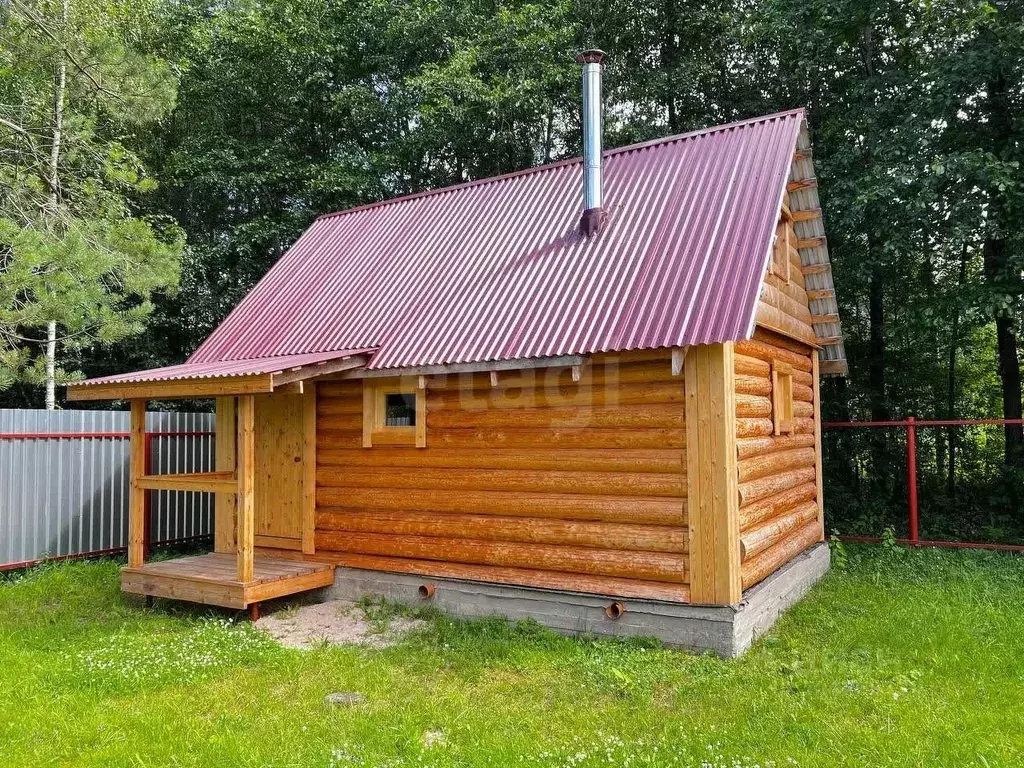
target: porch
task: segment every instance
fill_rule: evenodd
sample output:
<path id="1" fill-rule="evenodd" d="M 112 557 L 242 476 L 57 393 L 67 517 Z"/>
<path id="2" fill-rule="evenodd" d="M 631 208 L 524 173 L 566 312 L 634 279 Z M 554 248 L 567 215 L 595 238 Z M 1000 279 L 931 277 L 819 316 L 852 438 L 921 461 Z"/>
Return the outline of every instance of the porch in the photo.
<path id="1" fill-rule="evenodd" d="M 252 577 L 246 581 L 239 581 L 236 556 L 228 553 L 211 553 L 202 555 L 126 566 L 121 570 L 122 591 L 152 597 L 161 597 L 229 608 L 244 609 L 264 601 L 334 584 L 334 566 L 326 563 L 308 562 L 257 555 L 252 556 Z"/>

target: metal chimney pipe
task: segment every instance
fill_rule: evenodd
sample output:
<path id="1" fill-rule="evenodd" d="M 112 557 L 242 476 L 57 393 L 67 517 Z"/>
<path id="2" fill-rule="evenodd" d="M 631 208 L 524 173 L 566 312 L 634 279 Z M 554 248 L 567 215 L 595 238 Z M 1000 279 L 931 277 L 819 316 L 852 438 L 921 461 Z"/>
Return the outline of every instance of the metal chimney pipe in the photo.
<path id="1" fill-rule="evenodd" d="M 582 115 L 583 139 L 584 209 L 580 223 L 581 232 L 588 237 L 600 232 L 606 216 L 602 206 L 602 63 L 606 54 L 597 48 L 577 54 L 576 61 L 582 65 L 583 110 Z"/>

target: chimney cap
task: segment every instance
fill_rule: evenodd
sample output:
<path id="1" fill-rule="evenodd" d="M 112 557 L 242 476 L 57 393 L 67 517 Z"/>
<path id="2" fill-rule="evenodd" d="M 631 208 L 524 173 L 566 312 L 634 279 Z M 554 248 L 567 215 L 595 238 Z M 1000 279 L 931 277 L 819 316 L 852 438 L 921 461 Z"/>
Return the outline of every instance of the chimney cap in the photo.
<path id="1" fill-rule="evenodd" d="M 606 52 L 596 48 L 583 51 L 576 55 L 575 60 L 579 64 L 592 63 L 601 64 L 606 56 Z"/>

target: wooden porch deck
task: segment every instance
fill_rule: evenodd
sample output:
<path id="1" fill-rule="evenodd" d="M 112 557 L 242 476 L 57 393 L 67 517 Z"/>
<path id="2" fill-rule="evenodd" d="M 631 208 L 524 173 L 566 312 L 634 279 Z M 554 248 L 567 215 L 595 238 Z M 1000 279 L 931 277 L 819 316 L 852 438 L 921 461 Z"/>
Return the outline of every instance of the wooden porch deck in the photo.
<path id="1" fill-rule="evenodd" d="M 208 554 L 147 563 L 122 568 L 121 585 L 123 591 L 148 596 L 175 599 L 230 608 L 243 609 L 259 602 L 334 584 L 334 566 L 326 563 L 308 562 L 257 555 L 253 556 L 253 579 L 245 582 L 239 581 L 236 555 L 227 553 Z"/>

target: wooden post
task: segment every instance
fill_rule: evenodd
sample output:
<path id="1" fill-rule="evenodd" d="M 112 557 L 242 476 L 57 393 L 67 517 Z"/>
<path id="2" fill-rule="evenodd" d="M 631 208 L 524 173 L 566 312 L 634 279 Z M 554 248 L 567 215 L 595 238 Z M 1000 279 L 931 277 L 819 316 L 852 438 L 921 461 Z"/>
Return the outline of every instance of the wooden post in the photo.
<path id="1" fill-rule="evenodd" d="M 146 498 L 146 490 L 140 486 L 139 481 L 146 473 L 145 441 L 146 443 L 146 400 L 132 400 L 130 419 L 130 484 L 128 562 L 128 567 L 139 567 L 144 563 Z"/>
<path id="2" fill-rule="evenodd" d="M 254 513 L 255 447 L 255 404 L 253 395 L 244 395 L 237 398 L 237 438 L 236 451 L 237 455 L 236 468 L 237 494 L 236 508 L 237 526 L 236 538 L 237 556 L 237 576 L 239 581 L 245 583 L 253 580 Z"/>
<path id="3" fill-rule="evenodd" d="M 741 597 L 739 530 L 734 354 L 732 342 L 691 347 L 685 359 L 686 436 L 690 582 L 691 602 L 718 605 L 736 604 Z"/>
<path id="4" fill-rule="evenodd" d="M 313 554 L 315 550 L 316 479 L 316 426 L 317 386 L 315 382 L 309 382 L 307 390 L 303 396 L 303 500 L 302 523 L 302 551 L 306 554 Z"/>
<path id="5" fill-rule="evenodd" d="M 825 541 L 823 498 L 823 472 L 822 449 L 821 416 L 820 383 L 820 371 L 819 350 L 814 349 L 812 353 L 813 401 L 814 435 L 815 442 L 816 496 L 818 511 L 818 522 L 820 530 L 820 540 Z"/>
<path id="6" fill-rule="evenodd" d="M 235 397 L 219 397 L 216 401 L 216 470 L 234 472 L 236 464 L 236 442 Z M 235 530 L 236 498 L 235 493 L 216 493 L 215 498 L 215 527 L 214 548 L 217 553 L 228 553 L 236 550 Z"/>

